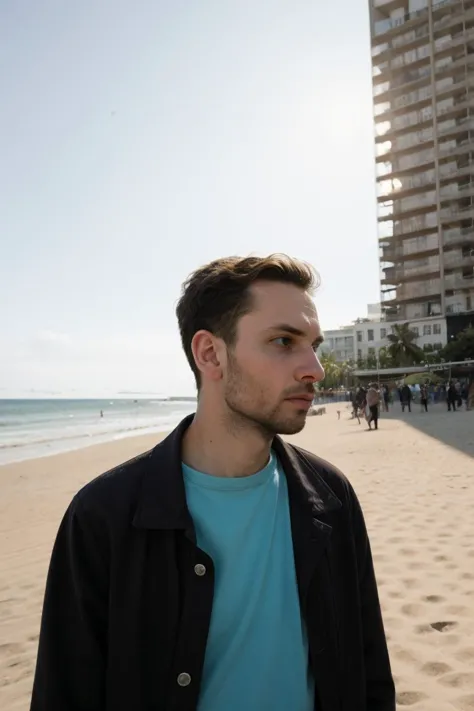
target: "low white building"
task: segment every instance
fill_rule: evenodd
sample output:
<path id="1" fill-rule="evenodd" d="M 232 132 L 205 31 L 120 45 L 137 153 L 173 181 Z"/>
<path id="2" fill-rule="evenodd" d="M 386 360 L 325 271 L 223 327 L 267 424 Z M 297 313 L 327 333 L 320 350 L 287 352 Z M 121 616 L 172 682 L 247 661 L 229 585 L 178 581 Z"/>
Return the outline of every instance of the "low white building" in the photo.
<path id="1" fill-rule="evenodd" d="M 379 350 L 390 345 L 388 335 L 393 332 L 393 327 L 407 322 L 405 321 L 396 322 L 392 321 L 388 322 L 377 318 L 378 312 L 376 305 L 369 305 L 368 317 L 359 320 L 353 324 L 338 329 L 328 330 L 324 332 L 325 340 L 320 352 L 332 352 L 338 362 L 353 360 L 365 359 L 370 356 L 376 356 Z M 409 322 L 410 329 L 418 334 L 416 344 L 422 348 L 430 346 L 439 351 L 447 342 L 447 330 L 446 319 L 439 316 L 422 319 L 414 319 Z"/>
<path id="2" fill-rule="evenodd" d="M 337 362 L 342 362 L 354 359 L 355 345 L 355 330 L 353 325 L 344 328 L 332 330 L 328 330 L 324 332 L 324 342 L 320 348 L 320 353 L 334 353 Z"/>
<path id="3" fill-rule="evenodd" d="M 375 321 L 373 322 L 363 322 L 354 324 L 355 336 L 355 343 L 354 360 L 364 359 L 371 355 L 376 355 L 381 348 L 390 346 L 390 342 L 387 337 L 392 332 L 395 325 L 400 325 L 407 322 L 402 321 L 398 322 Z M 447 334 L 446 319 L 441 317 L 426 319 L 420 319 L 409 322 L 410 329 L 419 335 L 415 343 L 420 347 L 431 346 L 436 350 L 440 350 L 447 343 Z"/>

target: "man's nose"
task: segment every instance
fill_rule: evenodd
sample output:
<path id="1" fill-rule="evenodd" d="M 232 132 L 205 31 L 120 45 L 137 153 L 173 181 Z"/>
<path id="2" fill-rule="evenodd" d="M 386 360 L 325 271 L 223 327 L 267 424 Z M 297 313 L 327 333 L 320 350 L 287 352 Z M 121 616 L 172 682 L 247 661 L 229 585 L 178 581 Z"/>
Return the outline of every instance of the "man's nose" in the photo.
<path id="1" fill-rule="evenodd" d="M 298 371 L 297 379 L 301 381 L 314 383 L 322 381 L 325 376 L 325 372 L 316 352 L 315 353 L 312 349 L 306 358 L 304 363 L 302 363 Z"/>

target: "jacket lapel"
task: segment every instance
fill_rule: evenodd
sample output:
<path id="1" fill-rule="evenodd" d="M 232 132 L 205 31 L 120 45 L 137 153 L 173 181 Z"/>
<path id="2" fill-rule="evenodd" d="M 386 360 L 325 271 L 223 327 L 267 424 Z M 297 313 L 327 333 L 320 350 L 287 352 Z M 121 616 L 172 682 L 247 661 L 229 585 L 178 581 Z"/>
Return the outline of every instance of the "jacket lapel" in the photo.
<path id="1" fill-rule="evenodd" d="M 306 600 L 310 583 L 316 569 L 329 543 L 332 527 L 327 521 L 328 514 L 341 508 L 342 504 L 325 482 L 313 464 L 304 456 L 304 452 L 293 447 L 277 437 L 274 441 L 273 446 L 281 462 L 287 478 L 289 495 L 291 524 L 295 561 L 301 605 L 305 614 L 307 609 Z"/>

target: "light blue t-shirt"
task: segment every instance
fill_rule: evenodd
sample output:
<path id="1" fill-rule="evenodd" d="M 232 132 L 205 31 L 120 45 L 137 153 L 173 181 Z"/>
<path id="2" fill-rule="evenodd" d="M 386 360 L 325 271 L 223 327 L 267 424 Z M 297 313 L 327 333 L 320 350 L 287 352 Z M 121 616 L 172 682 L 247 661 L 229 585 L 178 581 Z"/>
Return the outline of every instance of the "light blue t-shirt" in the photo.
<path id="1" fill-rule="evenodd" d="M 273 452 L 269 464 L 255 475 L 236 478 L 215 477 L 194 470 L 183 464 L 183 471 L 187 501 L 195 526 L 198 546 L 212 558 L 215 568 L 215 586 L 213 607 L 198 707 L 201 711 L 314 711 L 314 683 L 309 669 L 307 637 L 300 610 L 292 540 L 286 477 Z"/>

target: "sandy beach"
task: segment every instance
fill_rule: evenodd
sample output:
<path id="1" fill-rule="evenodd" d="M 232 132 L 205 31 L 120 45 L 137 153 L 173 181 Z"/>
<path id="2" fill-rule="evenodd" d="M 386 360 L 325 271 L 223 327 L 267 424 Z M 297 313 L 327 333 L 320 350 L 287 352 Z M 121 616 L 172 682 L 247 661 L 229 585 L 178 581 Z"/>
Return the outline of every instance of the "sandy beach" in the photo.
<path id="1" fill-rule="evenodd" d="M 382 415 L 379 432 L 367 432 L 365 426 L 350 419 L 346 404 L 327 406 L 326 416 L 310 418 L 304 432 L 288 439 L 332 461 L 350 478 L 362 503 L 371 539 L 397 689 L 398 706 L 430 711 L 474 711 L 474 412 L 447 413 L 442 405 L 423 415 L 415 405 L 412 414 Z M 5 711 L 27 711 L 35 662 L 44 585 L 51 548 L 61 516 L 75 492 L 92 477 L 154 445 L 160 439 L 155 434 L 100 445 L 65 454 L 0 467 L 0 710 Z"/>

